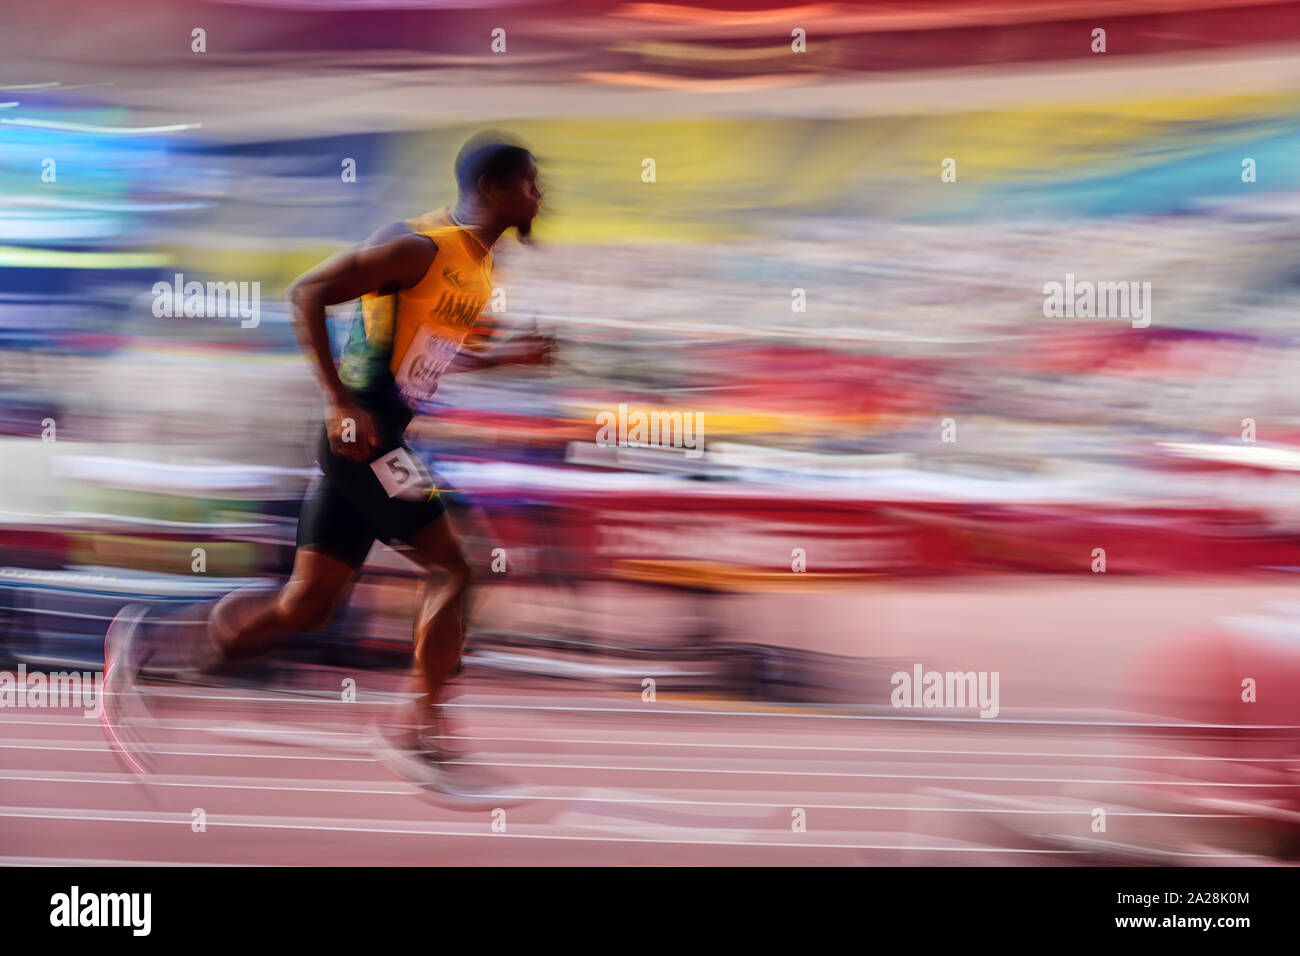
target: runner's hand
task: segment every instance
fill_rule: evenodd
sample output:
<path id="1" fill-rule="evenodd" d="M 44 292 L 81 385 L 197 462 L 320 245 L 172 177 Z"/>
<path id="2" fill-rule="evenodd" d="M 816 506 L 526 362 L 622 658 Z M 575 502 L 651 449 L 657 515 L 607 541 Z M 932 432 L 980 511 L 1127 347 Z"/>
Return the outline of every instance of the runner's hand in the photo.
<path id="1" fill-rule="evenodd" d="M 337 455 L 351 461 L 364 462 L 369 461 L 382 450 L 379 446 L 380 439 L 379 428 L 370 414 L 354 403 L 330 405 L 327 414 L 327 430 L 331 450 Z"/>

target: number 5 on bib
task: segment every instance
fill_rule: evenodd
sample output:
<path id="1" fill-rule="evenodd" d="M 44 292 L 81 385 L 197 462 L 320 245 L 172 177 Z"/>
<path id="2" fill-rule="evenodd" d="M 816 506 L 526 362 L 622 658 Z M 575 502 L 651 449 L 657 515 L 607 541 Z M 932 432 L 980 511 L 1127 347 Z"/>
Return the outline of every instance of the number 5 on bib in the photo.
<path id="1" fill-rule="evenodd" d="M 420 500 L 426 498 L 433 483 L 430 475 L 421 462 L 406 447 L 400 447 L 382 455 L 370 464 L 389 497 L 413 500 Z"/>

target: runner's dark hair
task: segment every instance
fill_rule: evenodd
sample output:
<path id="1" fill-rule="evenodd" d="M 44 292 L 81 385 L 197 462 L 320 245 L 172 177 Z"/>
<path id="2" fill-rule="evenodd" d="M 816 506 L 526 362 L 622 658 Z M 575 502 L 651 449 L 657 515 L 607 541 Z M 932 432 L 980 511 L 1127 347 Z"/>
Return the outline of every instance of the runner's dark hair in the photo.
<path id="1" fill-rule="evenodd" d="M 505 134 L 495 131 L 486 131 L 470 138 L 461 148 L 455 162 L 455 174 L 460 194 L 465 195 L 476 190 L 481 179 L 485 177 L 492 183 L 501 184 L 506 182 L 513 176 L 522 173 L 530 159 L 535 162 L 533 153 Z"/>

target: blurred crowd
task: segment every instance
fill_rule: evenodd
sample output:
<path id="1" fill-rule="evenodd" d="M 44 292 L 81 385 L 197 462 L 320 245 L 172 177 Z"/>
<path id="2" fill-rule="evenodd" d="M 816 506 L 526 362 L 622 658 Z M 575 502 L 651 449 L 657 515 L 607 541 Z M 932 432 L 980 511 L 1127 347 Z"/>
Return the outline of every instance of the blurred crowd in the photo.
<path id="1" fill-rule="evenodd" d="M 454 151 L 482 125 L 508 126 L 539 154 L 547 200 L 534 245 L 499 248 L 500 304 L 484 319 L 498 335 L 536 325 L 560 337 L 553 368 L 486 372 L 446 379 L 435 415 L 413 427 L 412 440 L 469 508 L 498 516 L 488 538 L 578 576 L 617 577 L 623 562 L 696 563 L 781 572 L 802 548 L 814 573 L 943 574 L 985 570 L 1080 571 L 1106 548 L 1113 572 L 1170 573 L 1300 567 L 1294 537 L 1300 401 L 1295 394 L 1300 131 L 1295 95 L 1275 88 L 1260 44 L 1300 30 L 1292 3 L 1237 16 L 1227 52 L 1244 58 L 1235 93 L 1121 93 L 1137 53 L 1185 54 L 1173 65 L 1194 75 L 1223 36 L 1224 9 L 1182 11 L 1183 42 L 1162 46 L 1159 18 L 1136 10 L 1108 21 L 1112 57 L 1101 66 L 1084 27 L 1106 4 L 1083 4 L 1067 18 L 1035 5 L 956 3 L 961 28 L 862 3 L 812 21 L 813 47 L 791 76 L 826 90 L 782 110 L 767 93 L 698 85 L 775 76 L 767 32 L 785 49 L 785 21 L 671 7 L 570 4 L 567 23 L 601 52 L 582 66 L 559 54 L 551 5 L 514 9 L 511 68 L 489 84 L 498 102 L 525 102 L 533 83 L 570 85 L 512 121 L 457 80 L 481 70 L 452 39 L 407 38 L 385 52 L 385 28 L 415 22 L 395 11 L 312 21 L 340 50 L 329 70 L 292 52 L 324 40 L 236 26 L 213 4 L 210 59 L 195 67 L 177 49 L 140 64 L 95 60 L 108 85 L 55 80 L 11 87 L 4 111 L 0 232 L 0 426 L 4 455 L 0 548 L 9 566 L 145 568 L 184 574 L 193 541 L 218 542 L 217 570 L 236 577 L 280 569 L 309 477 L 321 399 L 293 335 L 282 292 L 301 271 L 388 222 L 451 202 Z M 1066 277 L 1149 286 L 1150 325 L 1119 316 L 1048 317 L 1045 287 Z M 696 415 L 705 454 L 598 442 L 597 421 L 620 408 Z M 1014 103 L 981 87 L 1045 59 L 1095 70 L 1095 97 Z M 180 282 L 257 284 L 258 316 L 159 314 L 157 285 Z M 872 70 L 980 66 L 971 88 L 950 82 L 944 108 L 891 104 Z M 345 96 L 306 96 L 308 75 L 332 92 L 389 82 L 393 109 L 358 124 Z M 710 106 L 665 114 L 662 97 L 611 101 L 628 82 L 659 90 L 672 81 Z M 278 135 L 268 123 L 287 79 L 301 97 Z M 221 104 L 195 95 L 195 73 L 232 84 Z M 265 3 L 262 24 L 294 23 L 294 11 Z M 864 55 L 885 46 L 917 52 L 907 63 Z M 463 44 L 487 19 L 460 10 Z M 625 27 L 618 42 L 593 39 L 599 23 Z M 550 528 L 565 528 L 569 556 L 535 555 L 561 543 Z M 449 98 L 441 119 L 415 104 Z M 335 309 L 339 343 L 353 312 Z M 863 92 L 861 110 L 842 105 L 851 88 Z M 159 11 L 144 32 L 178 22 Z M 70 50 L 92 39 L 70 28 Z"/>

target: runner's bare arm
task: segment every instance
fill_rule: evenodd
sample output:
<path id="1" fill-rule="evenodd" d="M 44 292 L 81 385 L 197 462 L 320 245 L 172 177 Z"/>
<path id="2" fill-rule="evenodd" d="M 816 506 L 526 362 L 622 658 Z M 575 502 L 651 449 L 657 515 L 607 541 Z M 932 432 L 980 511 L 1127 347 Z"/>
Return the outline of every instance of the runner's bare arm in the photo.
<path id="1" fill-rule="evenodd" d="M 465 372 L 511 364 L 524 365 L 540 365 L 548 362 L 555 347 L 554 337 L 534 332 L 528 332 L 508 337 L 500 341 L 477 347 L 463 346 L 446 370 L 449 373 Z"/>
<path id="2" fill-rule="evenodd" d="M 334 256 L 297 280 L 287 294 L 292 306 L 295 331 L 304 351 L 315 358 L 323 388 L 329 401 L 336 405 L 348 404 L 350 400 L 337 372 L 330 347 L 325 312 L 327 306 L 349 301 L 372 292 L 389 293 L 415 285 L 423 278 L 438 250 L 429 238 L 397 230 L 399 223 L 380 231 L 362 243 Z"/>
<path id="3" fill-rule="evenodd" d="M 491 352 L 491 345 L 471 345 L 467 343 L 463 345 L 445 371 L 449 373 L 455 373 L 471 371 L 492 367 L 498 363 L 494 362 Z"/>

